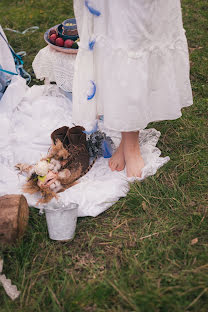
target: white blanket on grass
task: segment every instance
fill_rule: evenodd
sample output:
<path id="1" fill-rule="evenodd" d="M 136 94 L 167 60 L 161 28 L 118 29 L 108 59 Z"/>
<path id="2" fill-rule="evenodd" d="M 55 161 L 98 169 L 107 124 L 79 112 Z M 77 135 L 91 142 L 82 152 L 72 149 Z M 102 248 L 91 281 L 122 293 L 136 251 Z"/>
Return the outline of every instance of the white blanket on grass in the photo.
<path id="1" fill-rule="evenodd" d="M 0 102 L 0 196 L 7 194 L 22 194 L 22 186 L 26 181 L 26 177 L 20 174 L 13 168 L 18 162 L 31 164 L 37 162 L 41 157 L 46 155 L 51 142 L 50 135 L 55 129 L 64 126 L 73 127 L 71 118 L 72 106 L 71 100 L 55 85 L 34 86 L 29 88 L 21 77 L 14 77 Z M 78 217 L 89 216 L 96 216 L 103 212 L 116 202 L 121 197 L 125 197 L 129 189 L 129 181 L 126 177 L 125 171 L 119 172 L 112 172 L 108 166 L 108 159 L 101 158 L 96 161 L 93 167 L 85 176 L 81 178 L 78 184 L 59 194 L 59 200 L 53 199 L 49 204 L 38 206 L 36 204 L 40 195 L 31 195 L 25 194 L 29 205 L 39 208 L 50 207 L 57 208 L 61 206 L 68 206 L 71 201 L 79 204 Z M 140 132 L 140 138 L 141 152 L 144 159 L 145 163 L 141 180 L 156 173 L 159 168 L 169 161 L 169 157 L 160 157 L 161 152 L 156 146 L 161 133 L 154 129 L 147 129 Z M 108 131 L 104 128 L 101 121 L 99 127 L 112 137 L 117 146 L 120 140 L 120 136 L 118 132 Z"/>

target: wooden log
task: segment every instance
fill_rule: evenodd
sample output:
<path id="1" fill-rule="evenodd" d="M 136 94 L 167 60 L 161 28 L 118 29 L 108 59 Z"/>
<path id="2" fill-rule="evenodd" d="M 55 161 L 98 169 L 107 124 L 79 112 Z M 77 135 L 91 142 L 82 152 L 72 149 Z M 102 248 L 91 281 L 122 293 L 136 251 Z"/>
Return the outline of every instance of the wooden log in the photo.
<path id="1" fill-rule="evenodd" d="M 20 239 L 23 235 L 28 224 L 29 212 L 28 206 L 26 198 L 22 195 L 7 195 L 0 197 L 0 243 L 12 243 Z"/>

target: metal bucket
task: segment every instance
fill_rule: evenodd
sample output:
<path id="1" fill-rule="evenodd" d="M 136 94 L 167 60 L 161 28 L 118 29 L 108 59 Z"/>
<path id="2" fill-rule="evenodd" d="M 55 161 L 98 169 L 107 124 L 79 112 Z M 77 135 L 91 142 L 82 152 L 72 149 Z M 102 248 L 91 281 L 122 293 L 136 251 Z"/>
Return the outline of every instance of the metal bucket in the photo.
<path id="1" fill-rule="evenodd" d="M 73 238 L 75 234 L 76 225 L 77 221 L 78 208 L 78 204 L 74 203 L 70 203 L 69 206 L 63 208 L 57 209 L 44 208 L 48 228 L 49 236 L 52 240 L 57 240 L 64 241 L 69 240 Z"/>

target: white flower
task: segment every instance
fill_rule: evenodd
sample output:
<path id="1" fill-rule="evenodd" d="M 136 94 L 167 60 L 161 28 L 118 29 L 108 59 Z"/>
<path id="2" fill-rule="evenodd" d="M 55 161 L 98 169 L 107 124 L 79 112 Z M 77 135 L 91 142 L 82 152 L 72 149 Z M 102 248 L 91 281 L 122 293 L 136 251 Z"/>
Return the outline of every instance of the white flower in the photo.
<path id="1" fill-rule="evenodd" d="M 49 170 L 49 165 L 47 161 L 45 160 L 41 160 L 43 161 L 39 161 L 34 167 L 35 171 L 36 174 L 40 176 L 44 176 L 47 175 L 47 174 Z"/>
<path id="2" fill-rule="evenodd" d="M 55 173 L 56 173 L 60 170 L 61 166 L 61 163 L 59 161 L 52 158 L 49 164 L 49 170 L 51 170 Z"/>

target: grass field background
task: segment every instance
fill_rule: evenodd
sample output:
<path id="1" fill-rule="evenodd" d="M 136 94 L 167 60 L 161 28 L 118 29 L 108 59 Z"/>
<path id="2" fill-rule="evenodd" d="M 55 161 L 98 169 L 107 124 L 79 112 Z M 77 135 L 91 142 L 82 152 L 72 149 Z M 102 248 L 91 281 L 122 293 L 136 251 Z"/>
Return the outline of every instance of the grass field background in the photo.
<path id="1" fill-rule="evenodd" d="M 12 303 L 0 285 L 0 312 L 13 311 L 23 312 L 38 311 L 113 311 L 139 311 L 150 312 L 155 311 L 168 312 L 183 311 L 208 312 L 208 195 L 207 191 L 208 179 L 208 151 L 207 144 L 208 108 L 208 74 L 208 5 L 207 0 L 182 0 L 184 25 L 190 49 L 191 79 L 194 98 L 194 105 L 183 110 L 183 117 L 177 120 L 152 123 L 148 127 L 154 127 L 162 133 L 158 146 L 162 152 L 162 156 L 170 156 L 171 160 L 153 176 L 140 183 L 133 184 L 127 197 L 121 200 L 107 211 L 96 218 L 79 218 L 75 239 L 71 242 L 61 243 L 49 240 L 44 216 L 40 216 L 36 209 L 31 209 L 28 229 L 23 239 L 19 244 L 9 247 L 1 247 L 0 255 L 5 261 L 4 272 L 21 291 L 21 297 Z M 27 33 L 23 35 L 5 31 L 9 41 L 16 52 L 24 50 L 28 53 L 24 58 L 25 67 L 32 76 L 32 84 L 41 83 L 35 79 L 31 64 L 38 51 L 45 46 L 43 35 L 46 30 L 73 15 L 72 1 L 37 0 L 14 1 L 1 0 L 0 5 L 1 26 L 22 31 L 31 26 L 39 26 L 39 30 L 31 34 Z"/>

